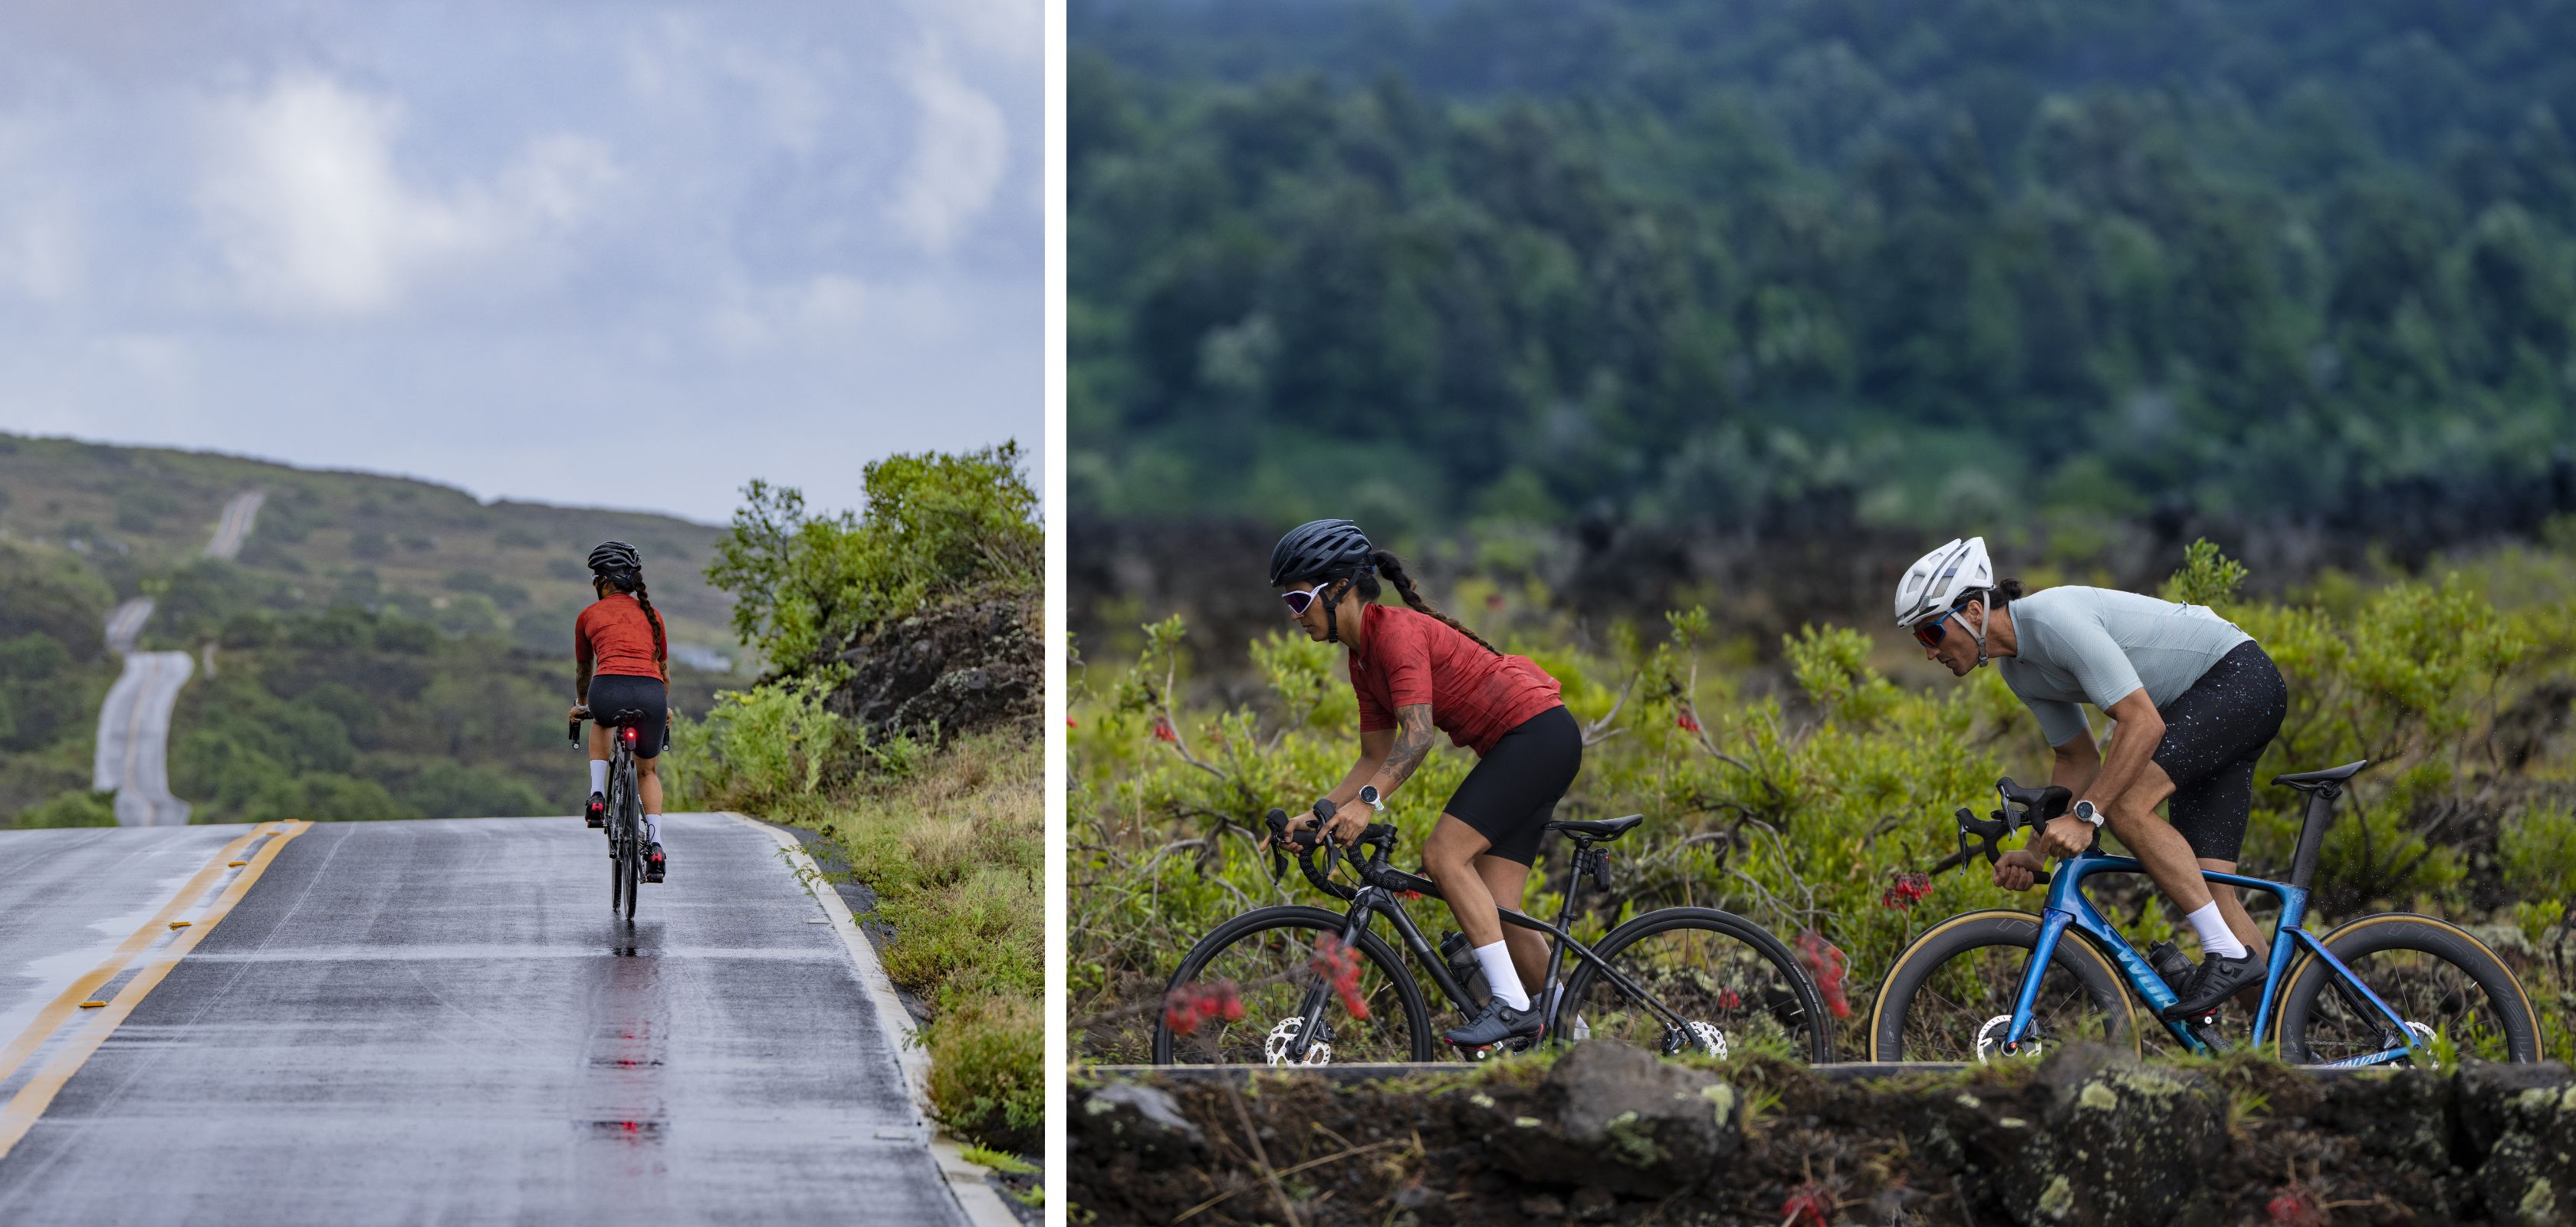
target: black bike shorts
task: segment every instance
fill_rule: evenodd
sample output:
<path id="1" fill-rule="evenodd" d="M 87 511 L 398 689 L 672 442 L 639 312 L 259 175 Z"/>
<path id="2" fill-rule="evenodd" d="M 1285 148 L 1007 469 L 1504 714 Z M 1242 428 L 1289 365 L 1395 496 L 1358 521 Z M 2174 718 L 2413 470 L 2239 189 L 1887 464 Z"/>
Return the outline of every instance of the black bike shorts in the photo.
<path id="1" fill-rule="evenodd" d="M 667 689 L 664 681 L 646 676 L 608 674 L 595 676 L 589 686 L 587 704 L 594 720 L 605 726 L 618 712 L 630 710 L 644 712 L 646 718 L 638 723 L 639 738 L 634 752 L 638 758 L 656 758 L 664 748 L 667 730 Z"/>
<path id="2" fill-rule="evenodd" d="M 1527 865 L 1533 864 L 1556 805 L 1570 787 L 1580 768 L 1583 741 L 1579 725 L 1561 704 L 1533 716 L 1503 735 L 1454 792 L 1443 809 L 1489 839 L 1487 854 Z"/>
<path id="3" fill-rule="evenodd" d="M 2171 824 L 2186 839 L 2197 858 L 2236 862 L 2250 816 L 2252 783 L 2259 757 L 2278 733 L 2287 712 L 2286 684 L 2270 656 L 2251 640 L 2234 648 L 2159 712 L 2166 722 L 2166 733 L 2152 757 L 2176 786 L 2168 804 Z"/>

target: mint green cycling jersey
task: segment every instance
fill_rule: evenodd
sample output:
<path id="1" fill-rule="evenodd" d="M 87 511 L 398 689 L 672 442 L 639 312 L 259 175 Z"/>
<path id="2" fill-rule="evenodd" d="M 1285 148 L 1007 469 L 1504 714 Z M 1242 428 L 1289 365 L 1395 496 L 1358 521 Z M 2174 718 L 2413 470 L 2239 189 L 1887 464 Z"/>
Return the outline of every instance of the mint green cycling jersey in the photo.
<path id="1" fill-rule="evenodd" d="M 2089 731 L 2078 704 L 2088 702 L 2105 711 L 2142 687 L 2159 710 L 2183 693 L 2225 654 L 2252 637 L 2204 606 L 2182 604 L 2133 593 L 2085 586 L 2060 586 L 2031 594 L 2008 605 L 2016 637 L 2016 655 L 1994 662 L 2008 686 L 2033 711 L 2050 746 L 2059 746 Z"/>

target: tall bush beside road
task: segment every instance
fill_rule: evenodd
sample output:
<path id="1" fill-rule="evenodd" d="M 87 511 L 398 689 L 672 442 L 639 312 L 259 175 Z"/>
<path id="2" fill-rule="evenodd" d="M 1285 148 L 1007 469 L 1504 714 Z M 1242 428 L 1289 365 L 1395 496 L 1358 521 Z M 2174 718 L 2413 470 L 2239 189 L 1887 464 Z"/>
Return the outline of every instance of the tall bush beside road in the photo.
<path id="1" fill-rule="evenodd" d="M 1590 644 L 1562 625 L 1505 639 L 1505 650 L 1528 652 L 1564 682 L 1568 706 L 1587 729 L 1586 765 L 1561 813 L 1598 818 L 1642 811 L 1650 821 L 1615 848 L 1616 886 L 1576 928 L 1591 935 L 1645 908 L 1696 902 L 1741 911 L 1792 940 L 1810 932 L 1843 952 L 1851 1008 L 1862 1014 L 1890 958 L 1928 922 L 1974 907 L 2034 907 L 2038 898 L 1992 887 L 1982 860 L 1960 871 L 1953 808 L 1993 809 L 1996 778 L 2045 779 L 2047 754 L 2031 718 L 1990 669 L 1919 691 L 1894 684 L 1876 666 L 1873 640 L 1852 628 L 1812 627 L 1784 639 L 1766 662 L 1709 640 L 1705 613 L 1677 612 L 1652 636 L 1617 629 Z M 2238 602 L 2228 560 L 2203 548 L 2174 577 L 2175 592 L 2211 601 L 2265 642 L 2291 680 L 2292 713 L 2257 777 L 2372 757 L 2338 816 L 2317 884 L 2323 924 L 2396 903 L 2479 922 L 2533 989 L 2543 1015 L 2564 1017 L 2570 997 L 2564 876 L 2535 901 L 2528 889 L 2572 855 L 2567 747 L 2513 754 L 2521 713 L 2537 702 L 2548 714 L 2537 737 L 2563 740 L 2573 652 L 2561 627 L 2576 613 L 2571 593 L 2500 610 L 2495 567 L 2368 586 L 2338 579 L 2287 602 Z M 1082 668 L 1072 704 L 1069 918 L 1076 1052 L 1101 1060 L 1139 1059 L 1153 1018 L 1148 1004 L 1183 951 L 1211 926 L 1251 905 L 1311 895 L 1298 878 L 1275 884 L 1252 842 L 1269 805 L 1297 808 L 1341 776 L 1357 744 L 1338 649 L 1278 634 L 1249 645 L 1262 694 L 1222 707 L 1191 698 L 1189 641 L 1177 618 L 1149 626 L 1137 660 Z M 2285 873 L 2300 814 L 2289 791 L 2260 786 L 2244 861 L 2252 873 Z M 1437 753 L 1389 808 L 1414 849 L 1471 760 L 1456 750 Z M 2174 919 L 2138 879 L 2100 893 L 2118 920 L 2149 939 L 2171 935 Z M 1525 906 L 1552 911 L 1565 865 L 1549 848 Z M 1443 906 L 1413 903 L 1428 929 L 1452 925 Z M 2571 1055 L 2563 1025 L 2548 1037 L 2554 1056 Z M 1842 1026 L 1843 1048 L 1856 1053 L 1860 1027 Z"/>
<path id="2" fill-rule="evenodd" d="M 833 847 L 877 901 L 870 922 L 888 973 L 927 1016 L 932 1108 L 950 1128 L 992 1147 L 1035 1154 L 1043 1134 L 1043 816 L 1041 743 L 1037 737 L 1042 530 L 1014 445 L 968 453 L 895 456 L 867 466 L 865 508 L 826 515 L 808 511 L 798 490 L 752 482 L 709 576 L 736 595 L 736 630 L 771 669 L 752 689 L 720 695 L 704 719 L 682 720 L 669 761 L 682 806 L 738 810 L 806 828 Z"/>

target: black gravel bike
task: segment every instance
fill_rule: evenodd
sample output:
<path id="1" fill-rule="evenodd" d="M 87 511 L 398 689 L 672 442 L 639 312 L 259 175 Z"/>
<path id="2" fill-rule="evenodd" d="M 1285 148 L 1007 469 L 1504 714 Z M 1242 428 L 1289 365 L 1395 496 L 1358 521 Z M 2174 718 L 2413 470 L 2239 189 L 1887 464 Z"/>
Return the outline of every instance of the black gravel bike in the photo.
<path id="1" fill-rule="evenodd" d="M 1284 874 L 1284 848 L 1292 849 L 1308 882 L 1350 905 L 1343 913 L 1296 904 L 1260 907 L 1226 922 L 1193 946 L 1171 977 L 1152 1043 L 1155 1064 L 1306 1064 L 1435 1061 L 1443 1050 L 1420 980 L 1374 927 L 1381 917 L 1392 925 L 1415 964 L 1464 1020 L 1485 1008 L 1490 992 L 1463 935 L 1445 933 L 1438 954 L 1403 906 L 1406 899 L 1441 897 L 1435 882 L 1387 864 L 1398 837 L 1394 825 L 1371 824 L 1345 852 L 1313 827 L 1291 834 L 1284 810 L 1269 811 L 1274 874 Z M 1572 869 L 1554 924 L 1502 907 L 1502 922 L 1549 936 L 1548 978 L 1536 997 L 1547 1014 L 1541 1039 L 1613 1038 L 1670 1056 L 1692 1051 L 1722 1057 L 1749 1042 L 1795 1060 L 1828 1061 L 1832 1052 L 1831 1023 L 1818 987 L 1789 949 L 1760 926 L 1723 910 L 1675 906 L 1644 913 L 1588 945 L 1568 932 L 1587 877 L 1601 890 L 1610 885 L 1608 845 L 1645 821 L 1633 815 L 1609 820 L 1548 822 L 1547 830 L 1572 841 Z M 1357 881 L 1345 886 L 1334 874 L 1346 862 Z M 1329 819 L 1331 804 L 1319 801 L 1316 815 Z M 1571 954 L 1572 975 L 1559 975 Z"/>
<path id="2" fill-rule="evenodd" d="M 605 798 L 609 852 L 612 913 L 632 924 L 640 885 L 645 875 L 646 848 L 634 750 L 640 739 L 640 725 L 651 717 L 645 712 L 628 709 L 603 717 L 594 713 L 589 717 L 611 728 L 608 788 Z M 581 717 L 571 720 L 570 737 L 577 746 L 581 743 Z"/>

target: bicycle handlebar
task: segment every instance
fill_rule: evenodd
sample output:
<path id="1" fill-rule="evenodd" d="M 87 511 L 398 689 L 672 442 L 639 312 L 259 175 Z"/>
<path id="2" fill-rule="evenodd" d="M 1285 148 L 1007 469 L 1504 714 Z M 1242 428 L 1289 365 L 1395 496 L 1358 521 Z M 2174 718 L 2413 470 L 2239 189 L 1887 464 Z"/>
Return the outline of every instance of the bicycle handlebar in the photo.
<path id="1" fill-rule="evenodd" d="M 1986 820 L 1977 819 L 1971 810 L 1963 806 L 1954 813 L 1959 829 L 1959 862 L 1963 869 L 1974 854 L 1969 851 L 1969 836 L 1977 835 L 1981 853 L 1993 865 L 2003 852 L 1999 842 L 2021 826 L 2036 829 L 2067 812 L 2074 799 L 2069 789 L 2054 784 L 2032 789 L 2018 784 L 2009 776 L 1998 781 L 1997 790 L 2005 805 Z M 2043 870 L 2033 870 L 2035 884 L 2049 884 L 2052 875 Z"/>
<path id="2" fill-rule="evenodd" d="M 1328 799 L 1319 799 L 1314 806 L 1315 825 L 1292 831 L 1285 810 L 1273 807 L 1264 818 L 1271 833 L 1273 877 L 1283 874 L 1286 859 L 1280 848 L 1294 848 L 1302 875 L 1319 890 L 1347 901 L 1356 896 L 1357 890 L 1330 880 L 1337 861 L 1348 855 L 1365 881 L 1383 868 L 1397 840 L 1397 829 L 1391 824 L 1370 824 L 1351 844 L 1352 849 L 1369 848 L 1374 852 L 1364 863 L 1325 835 L 1322 825 L 1330 820 L 1337 807 Z M 1320 849 L 1325 855 L 1325 862 L 1319 869 L 1314 856 Z"/>

